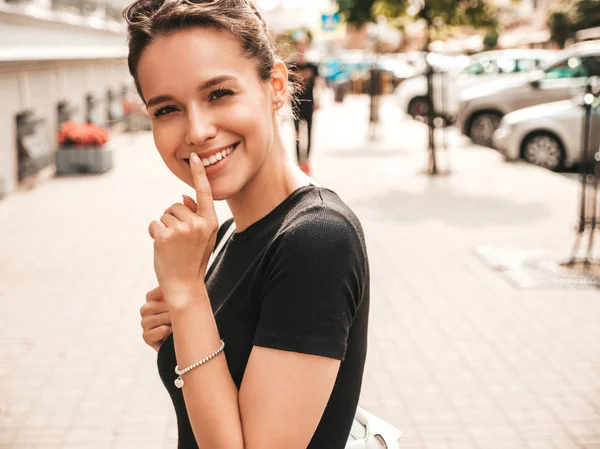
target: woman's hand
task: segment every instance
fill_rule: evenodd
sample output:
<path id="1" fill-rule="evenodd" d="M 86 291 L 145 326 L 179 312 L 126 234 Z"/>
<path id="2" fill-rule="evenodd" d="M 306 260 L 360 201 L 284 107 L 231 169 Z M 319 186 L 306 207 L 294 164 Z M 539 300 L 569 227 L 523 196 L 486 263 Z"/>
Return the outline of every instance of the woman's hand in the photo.
<path id="1" fill-rule="evenodd" d="M 197 197 L 196 204 L 190 197 L 184 198 L 184 204 L 178 202 L 166 210 L 159 221 L 154 221 L 150 224 L 149 232 L 154 241 L 154 266 L 158 281 L 167 305 L 172 305 L 181 300 L 186 300 L 204 288 L 204 278 L 207 264 L 215 243 L 218 224 L 212 193 L 203 165 L 197 155 L 193 153 L 189 159 Z"/>
<path id="2" fill-rule="evenodd" d="M 167 305 L 164 301 L 160 286 L 148 292 L 146 296 L 146 303 L 141 307 L 140 312 L 142 318 L 141 323 L 143 330 L 143 338 L 146 344 L 158 351 L 166 339 L 172 332 L 170 316 Z"/>

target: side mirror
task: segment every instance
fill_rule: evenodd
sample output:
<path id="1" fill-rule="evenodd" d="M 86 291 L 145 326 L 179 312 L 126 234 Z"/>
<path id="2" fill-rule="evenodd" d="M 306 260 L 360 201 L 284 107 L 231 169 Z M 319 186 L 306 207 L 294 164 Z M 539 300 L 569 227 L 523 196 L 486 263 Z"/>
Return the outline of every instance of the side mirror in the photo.
<path id="1" fill-rule="evenodd" d="M 535 89 L 539 89 L 541 84 L 542 79 L 544 78 L 544 74 L 540 71 L 535 71 L 532 75 L 529 82 L 532 88 Z"/>

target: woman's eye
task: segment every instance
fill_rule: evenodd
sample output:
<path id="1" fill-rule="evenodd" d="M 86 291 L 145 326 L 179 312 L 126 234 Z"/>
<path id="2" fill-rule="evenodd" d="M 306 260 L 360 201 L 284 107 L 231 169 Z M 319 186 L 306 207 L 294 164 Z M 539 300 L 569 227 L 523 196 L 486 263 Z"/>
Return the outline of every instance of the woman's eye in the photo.
<path id="1" fill-rule="evenodd" d="M 234 93 L 232 90 L 223 88 L 219 88 L 212 92 L 209 96 L 209 101 L 212 101 L 217 100 L 226 96 L 232 95 Z"/>
<path id="2" fill-rule="evenodd" d="M 156 110 L 153 114 L 153 116 L 157 118 L 158 117 L 168 114 L 177 110 L 174 106 L 165 106 Z"/>

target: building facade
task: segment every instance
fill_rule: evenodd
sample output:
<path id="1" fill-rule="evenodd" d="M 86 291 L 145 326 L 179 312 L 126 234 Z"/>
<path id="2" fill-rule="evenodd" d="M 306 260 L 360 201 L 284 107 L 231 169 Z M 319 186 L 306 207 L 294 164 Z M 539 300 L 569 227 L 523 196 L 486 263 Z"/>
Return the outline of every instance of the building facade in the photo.
<path id="1" fill-rule="evenodd" d="M 121 5 L 75 0 L 0 1 L 0 92 L 4 103 L 0 113 L 0 172 L 0 196 L 13 191 L 26 179 L 52 164 L 57 145 L 58 125 L 68 118 L 79 122 L 90 121 L 103 126 L 111 125 L 120 106 L 119 102 L 128 87 L 126 36 L 125 27 L 120 15 Z"/>

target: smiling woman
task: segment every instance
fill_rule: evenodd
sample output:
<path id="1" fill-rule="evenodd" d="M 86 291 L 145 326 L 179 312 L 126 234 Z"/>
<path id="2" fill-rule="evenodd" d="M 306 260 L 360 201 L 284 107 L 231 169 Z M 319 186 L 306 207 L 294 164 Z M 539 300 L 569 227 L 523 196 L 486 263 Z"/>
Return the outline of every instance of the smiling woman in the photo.
<path id="1" fill-rule="evenodd" d="M 141 311 L 145 342 L 158 351 L 158 371 L 173 401 L 178 420 L 179 448 L 342 449 L 347 444 L 360 393 L 366 353 L 369 304 L 369 270 L 365 241 L 359 220 L 332 190 L 316 186 L 286 156 L 281 139 L 277 112 L 291 96 L 287 66 L 275 56 L 269 33 L 253 3 L 245 0 L 185 1 L 140 0 L 123 11 L 129 26 L 129 68 L 152 122 L 155 145 L 170 172 L 196 190 L 196 200 L 184 196 L 184 202 L 171 205 L 148 229 L 154 243 L 154 266 L 159 285 L 148 294 Z M 218 227 L 213 200 L 226 200 L 234 219 Z M 210 270 L 207 262 L 217 242 L 222 251 L 215 255 Z"/>

